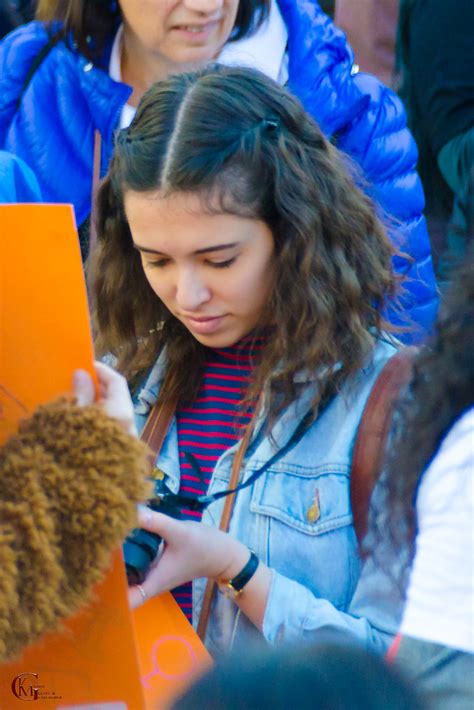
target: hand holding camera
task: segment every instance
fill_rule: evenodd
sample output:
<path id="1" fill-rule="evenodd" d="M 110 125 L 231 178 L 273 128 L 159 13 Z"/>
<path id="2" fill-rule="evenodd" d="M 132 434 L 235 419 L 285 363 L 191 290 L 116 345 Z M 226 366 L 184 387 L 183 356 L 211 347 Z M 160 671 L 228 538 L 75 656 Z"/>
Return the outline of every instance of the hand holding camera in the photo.
<path id="1" fill-rule="evenodd" d="M 213 579 L 230 578 L 240 571 L 247 561 L 249 553 L 246 546 L 226 533 L 200 522 L 177 520 L 167 515 L 152 510 L 144 506 L 140 506 L 138 523 L 142 530 L 160 536 L 164 543 L 163 551 L 157 564 L 152 564 L 148 574 L 140 585 L 148 598 L 169 590 L 196 578 L 205 577 Z M 129 599 L 132 609 L 144 603 L 145 598 L 136 585 L 129 588 Z"/>

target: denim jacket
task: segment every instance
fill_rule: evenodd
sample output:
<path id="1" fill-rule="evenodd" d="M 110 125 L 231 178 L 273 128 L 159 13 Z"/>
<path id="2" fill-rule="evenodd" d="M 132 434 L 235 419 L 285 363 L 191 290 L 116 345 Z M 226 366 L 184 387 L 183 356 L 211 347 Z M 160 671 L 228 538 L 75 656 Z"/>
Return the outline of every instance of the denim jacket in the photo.
<path id="1" fill-rule="evenodd" d="M 344 385 L 296 445 L 277 461 L 250 486 L 237 493 L 228 533 L 250 547 L 272 571 L 272 581 L 263 623 L 263 636 L 268 643 L 315 641 L 321 631 L 343 631 L 353 634 L 365 647 L 384 652 L 399 626 L 401 603 L 388 576 L 370 560 L 361 568 L 350 505 L 350 478 L 352 450 L 358 425 L 373 384 L 385 363 L 396 351 L 394 345 L 379 340 L 368 364 L 354 377 Z M 315 385 L 311 378 L 301 376 L 302 394 L 281 414 L 270 435 L 264 433 L 264 415 L 260 417 L 243 463 L 240 482 L 247 479 L 285 445 L 310 407 Z M 212 607 L 206 640 L 207 647 L 213 654 L 256 641 L 261 635 L 231 600 L 217 592 Z M 165 475 L 165 481 L 170 491 L 177 492 L 181 483 L 176 420 L 172 421 L 156 464 Z M 166 358 L 164 354 L 157 362 L 138 396 L 135 407 L 138 431 L 142 429 L 164 376 Z M 209 487 L 209 493 L 227 489 L 237 444 L 224 452 L 216 464 Z M 206 579 L 198 579 L 193 582 L 193 622 L 197 625 Z M 219 526 L 224 500 L 220 499 L 211 504 L 202 517 L 204 522 L 212 526 Z M 307 518 L 311 505 L 317 514 Z"/>

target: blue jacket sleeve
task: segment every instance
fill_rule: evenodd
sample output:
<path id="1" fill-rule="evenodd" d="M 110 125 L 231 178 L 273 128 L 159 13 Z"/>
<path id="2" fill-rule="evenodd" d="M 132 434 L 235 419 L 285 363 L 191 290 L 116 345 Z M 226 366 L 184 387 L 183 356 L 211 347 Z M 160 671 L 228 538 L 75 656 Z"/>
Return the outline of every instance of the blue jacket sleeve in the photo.
<path id="1" fill-rule="evenodd" d="M 39 22 L 33 22 L 27 25 L 23 25 L 3 39 L 0 43 L 0 148 L 4 147 L 8 130 L 17 111 L 17 104 L 26 79 L 35 58 L 48 40 L 48 35 L 44 27 Z"/>
<path id="2" fill-rule="evenodd" d="M 0 151 L 0 204 L 8 203 L 31 202 L 41 202 L 41 195 L 38 183 L 34 174 L 25 162 L 5 151 Z"/>
<path id="3" fill-rule="evenodd" d="M 402 606 L 402 600 L 395 583 L 388 572 L 385 572 L 370 558 L 365 564 L 351 604 L 346 612 L 338 609 L 326 599 L 315 597 L 305 586 L 272 570 L 272 582 L 263 623 L 263 635 L 270 644 L 313 642 L 324 632 L 342 632 L 355 638 L 368 650 L 383 654 L 387 651 L 400 625 Z"/>
<path id="4" fill-rule="evenodd" d="M 279 5 L 289 33 L 289 87 L 329 137 L 335 140 L 338 147 L 360 166 L 367 191 L 379 207 L 380 215 L 386 221 L 391 239 L 400 254 L 394 258 L 394 270 L 405 278 L 399 302 L 389 305 L 387 316 L 394 325 L 405 325 L 409 329 L 400 338 L 411 343 L 422 339 L 433 323 L 437 311 L 438 299 L 429 239 L 423 214 L 424 194 L 416 169 L 417 148 L 407 126 L 404 108 L 397 96 L 374 77 L 356 72 L 353 63 L 353 55 L 344 35 L 321 10 L 316 0 L 279 0 Z"/>

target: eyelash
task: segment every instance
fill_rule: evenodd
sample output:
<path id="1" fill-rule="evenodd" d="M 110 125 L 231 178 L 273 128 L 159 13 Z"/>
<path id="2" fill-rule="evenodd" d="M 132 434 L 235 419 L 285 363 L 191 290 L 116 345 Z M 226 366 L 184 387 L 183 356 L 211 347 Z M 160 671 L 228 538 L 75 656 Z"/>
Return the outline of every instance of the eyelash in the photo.
<path id="1" fill-rule="evenodd" d="M 223 262 L 207 262 L 214 268 L 216 268 L 221 269 L 230 267 L 235 261 L 237 257 L 233 257 Z"/>
<path id="2" fill-rule="evenodd" d="M 206 262 L 210 267 L 218 269 L 222 269 L 230 267 L 235 261 L 237 257 L 233 257 L 223 262 Z M 147 263 L 147 266 L 152 267 L 160 268 L 164 268 L 169 262 L 169 260 L 163 259 L 161 260 Z"/>

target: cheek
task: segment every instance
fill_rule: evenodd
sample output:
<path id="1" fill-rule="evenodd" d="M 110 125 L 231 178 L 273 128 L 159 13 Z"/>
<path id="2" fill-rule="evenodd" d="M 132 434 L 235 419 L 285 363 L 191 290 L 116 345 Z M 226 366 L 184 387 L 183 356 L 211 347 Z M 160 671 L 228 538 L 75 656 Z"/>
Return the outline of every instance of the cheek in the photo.
<path id="1" fill-rule="evenodd" d="M 170 289 L 166 285 L 166 280 L 161 277 L 155 270 L 149 268 L 143 267 L 145 276 L 149 284 L 154 292 L 159 298 L 165 302 L 169 300 L 170 296 Z"/>
<path id="2" fill-rule="evenodd" d="M 268 302 L 273 284 L 273 276 L 274 270 L 271 258 L 261 263 L 256 262 L 250 263 L 231 279 L 227 283 L 226 295 L 235 303 L 236 311 L 248 314 L 255 310 L 259 310 Z"/>

